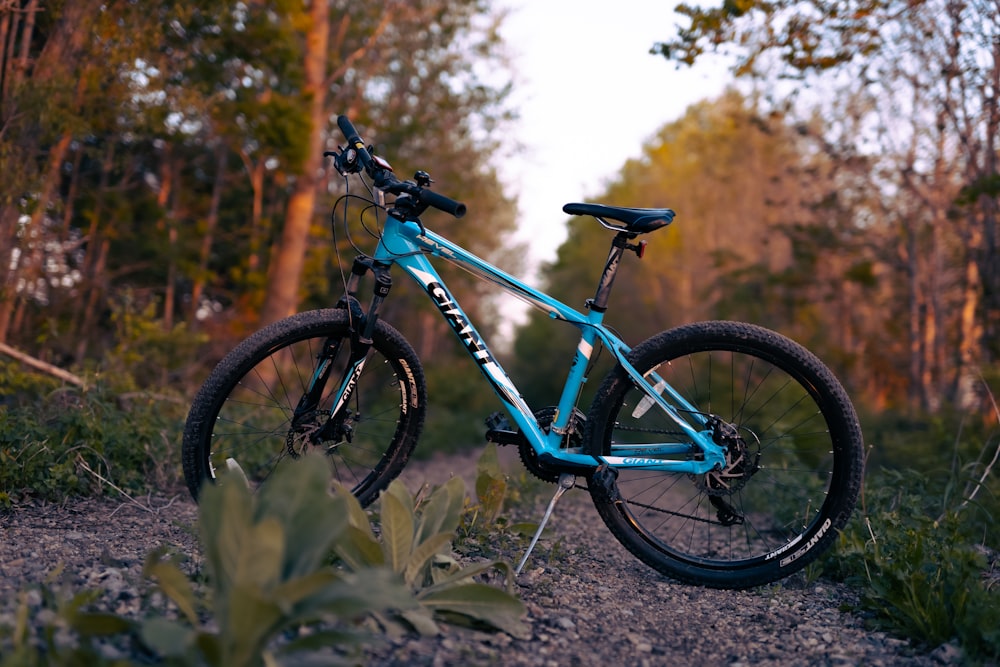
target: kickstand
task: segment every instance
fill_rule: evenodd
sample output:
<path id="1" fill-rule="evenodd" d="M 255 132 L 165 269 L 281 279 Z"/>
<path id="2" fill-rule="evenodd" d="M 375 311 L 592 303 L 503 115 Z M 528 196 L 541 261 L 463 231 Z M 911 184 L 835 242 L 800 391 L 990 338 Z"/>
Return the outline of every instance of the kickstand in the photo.
<path id="1" fill-rule="evenodd" d="M 515 576 L 520 574 L 552 514 L 554 507 L 561 496 L 569 489 L 574 487 L 576 478 L 575 475 L 568 473 L 562 473 L 559 477 L 557 490 L 549 503 L 544 515 L 524 555 L 515 571 Z"/>

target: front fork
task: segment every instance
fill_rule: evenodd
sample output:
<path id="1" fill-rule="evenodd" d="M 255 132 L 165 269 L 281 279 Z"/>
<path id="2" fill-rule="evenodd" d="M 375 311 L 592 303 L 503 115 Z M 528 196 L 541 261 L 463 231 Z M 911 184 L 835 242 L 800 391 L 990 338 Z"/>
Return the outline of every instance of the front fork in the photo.
<path id="1" fill-rule="evenodd" d="M 337 307 L 348 311 L 350 324 L 350 354 L 347 365 L 336 391 L 328 419 L 320 429 L 310 436 L 313 444 L 326 441 L 350 441 L 352 437 L 352 428 L 348 421 L 349 417 L 356 421 L 361 415 L 352 412 L 347 406 L 353 395 L 373 342 L 373 337 L 382 304 L 391 290 L 392 282 L 388 264 L 363 256 L 357 256 L 354 261 L 344 297 L 338 302 Z M 302 425 L 311 421 L 319 407 L 336 359 L 344 342 L 344 338 L 328 338 L 317 356 L 317 365 L 309 386 L 297 405 L 292 418 L 292 431 L 299 430 Z M 375 284 L 367 315 L 362 310 L 356 296 L 361 278 L 370 270 L 375 275 Z"/>

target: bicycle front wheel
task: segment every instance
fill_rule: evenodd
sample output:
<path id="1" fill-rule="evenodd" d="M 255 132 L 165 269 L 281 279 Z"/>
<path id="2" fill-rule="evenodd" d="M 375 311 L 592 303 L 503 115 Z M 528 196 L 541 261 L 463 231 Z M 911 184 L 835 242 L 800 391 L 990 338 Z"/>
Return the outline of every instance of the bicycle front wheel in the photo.
<path id="1" fill-rule="evenodd" d="M 425 417 L 426 389 L 422 368 L 414 351 L 400 333 L 381 320 L 377 324 L 368 358 L 353 390 L 343 424 L 335 429 L 326 428 L 332 407 L 332 393 L 343 376 L 351 349 L 351 327 L 346 310 L 329 309 L 300 313 L 270 325 L 245 340 L 219 363 L 196 395 L 186 423 L 183 440 L 183 469 L 189 490 L 196 500 L 203 483 L 215 481 L 217 471 L 235 467 L 243 472 L 252 488 L 264 482 L 281 463 L 301 456 L 308 448 L 319 448 L 326 453 L 331 470 L 331 478 L 350 488 L 365 506 L 401 472 L 417 442 Z M 318 374 L 329 380 L 304 403 L 303 397 Z M 319 363 L 328 361 L 330 372 L 317 374 Z"/>
<path id="2" fill-rule="evenodd" d="M 663 332 L 632 349 L 628 359 L 645 377 L 655 373 L 690 404 L 681 414 L 700 430 L 713 423 L 725 424 L 717 431 L 716 442 L 727 446 L 726 467 L 699 476 L 637 469 L 619 469 L 613 484 L 589 484 L 595 506 L 612 533 L 632 553 L 658 571 L 684 582 L 720 588 L 743 588 L 775 581 L 801 569 L 830 546 L 855 506 L 863 475 L 863 439 L 853 406 L 838 380 L 815 356 L 793 341 L 758 326 L 731 322 L 702 322 Z M 702 454 L 681 429 L 634 384 L 620 366 L 605 378 L 588 417 L 590 453 L 611 455 L 619 448 L 658 444 L 690 445 L 680 459 L 697 460 Z"/>

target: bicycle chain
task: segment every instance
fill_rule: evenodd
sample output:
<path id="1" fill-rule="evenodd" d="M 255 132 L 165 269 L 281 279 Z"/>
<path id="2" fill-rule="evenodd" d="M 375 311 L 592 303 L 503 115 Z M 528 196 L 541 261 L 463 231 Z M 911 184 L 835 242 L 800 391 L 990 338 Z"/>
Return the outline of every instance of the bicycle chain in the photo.
<path id="1" fill-rule="evenodd" d="M 699 517 L 681 513 L 650 505 L 631 500 L 625 500 L 625 504 L 633 505 L 653 511 L 709 524 L 714 525 L 727 526 L 724 522 Z"/>

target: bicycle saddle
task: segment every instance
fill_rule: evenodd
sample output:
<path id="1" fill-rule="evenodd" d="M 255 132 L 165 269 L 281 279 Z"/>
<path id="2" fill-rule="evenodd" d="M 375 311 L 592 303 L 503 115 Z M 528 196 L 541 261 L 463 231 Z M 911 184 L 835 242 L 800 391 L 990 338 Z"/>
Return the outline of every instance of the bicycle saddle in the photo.
<path id="1" fill-rule="evenodd" d="M 639 234 L 651 232 L 670 224 L 676 213 L 670 208 L 655 209 L 618 207 L 599 204 L 569 203 L 562 208 L 564 212 L 571 215 L 586 215 L 618 221 L 625 224 L 624 231 Z"/>

